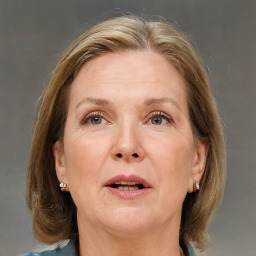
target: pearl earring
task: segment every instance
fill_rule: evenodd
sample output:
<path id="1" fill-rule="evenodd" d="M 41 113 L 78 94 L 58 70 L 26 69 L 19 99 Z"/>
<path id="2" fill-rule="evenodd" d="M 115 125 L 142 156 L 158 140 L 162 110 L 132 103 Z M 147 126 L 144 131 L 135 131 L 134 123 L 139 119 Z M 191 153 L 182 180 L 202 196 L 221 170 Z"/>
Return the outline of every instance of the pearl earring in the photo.
<path id="1" fill-rule="evenodd" d="M 198 181 L 194 181 L 193 184 L 193 192 L 195 192 L 200 189 L 200 186 Z"/>
<path id="2" fill-rule="evenodd" d="M 61 191 L 65 191 L 67 187 L 67 186 L 68 185 L 63 182 L 62 181 L 59 185 L 59 186 L 61 189 Z"/>

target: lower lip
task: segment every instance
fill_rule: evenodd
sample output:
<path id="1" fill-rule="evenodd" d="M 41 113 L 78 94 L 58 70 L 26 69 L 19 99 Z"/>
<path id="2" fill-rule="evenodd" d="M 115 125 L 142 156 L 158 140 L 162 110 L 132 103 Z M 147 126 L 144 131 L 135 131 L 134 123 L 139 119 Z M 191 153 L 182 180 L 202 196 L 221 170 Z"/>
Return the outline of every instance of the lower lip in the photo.
<path id="1" fill-rule="evenodd" d="M 110 187 L 106 187 L 110 193 L 120 198 L 125 199 L 135 199 L 143 196 L 147 194 L 151 191 L 151 188 L 147 188 L 135 190 L 122 190 Z"/>

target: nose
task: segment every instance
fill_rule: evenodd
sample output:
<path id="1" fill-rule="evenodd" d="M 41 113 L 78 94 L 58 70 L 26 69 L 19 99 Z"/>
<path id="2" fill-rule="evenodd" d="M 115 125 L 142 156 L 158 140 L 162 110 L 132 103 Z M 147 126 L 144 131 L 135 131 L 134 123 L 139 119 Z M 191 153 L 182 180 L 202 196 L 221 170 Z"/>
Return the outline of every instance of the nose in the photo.
<path id="1" fill-rule="evenodd" d="M 113 142 L 112 154 L 112 158 L 116 161 L 125 161 L 130 162 L 134 161 L 137 162 L 142 161 L 145 157 L 145 153 L 144 149 L 142 145 L 142 139 L 139 133 L 139 129 L 138 127 L 137 129 L 135 125 L 128 125 L 130 126 L 125 126 L 119 127 L 115 138 Z"/>

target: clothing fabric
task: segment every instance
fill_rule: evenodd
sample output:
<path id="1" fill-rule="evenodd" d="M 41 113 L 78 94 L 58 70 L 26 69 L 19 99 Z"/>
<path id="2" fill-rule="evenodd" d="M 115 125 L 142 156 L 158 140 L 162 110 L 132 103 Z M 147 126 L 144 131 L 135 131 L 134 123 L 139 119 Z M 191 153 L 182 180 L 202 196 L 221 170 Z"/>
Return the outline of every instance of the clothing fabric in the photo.
<path id="1" fill-rule="evenodd" d="M 61 247 L 51 250 L 47 250 L 40 252 L 29 252 L 18 256 L 75 256 L 75 249 L 73 244 L 72 241 L 69 241 L 67 245 L 62 248 L 59 248 Z M 191 246 L 187 249 L 189 249 L 189 256 L 196 256 L 196 255 L 192 247 Z"/>
<path id="2" fill-rule="evenodd" d="M 188 248 L 189 252 L 189 256 L 196 256 L 196 255 L 192 247 L 190 245 Z"/>
<path id="3" fill-rule="evenodd" d="M 58 247 L 55 249 L 51 250 L 47 250 L 39 252 L 29 252 L 18 256 L 75 256 L 75 249 L 73 244 L 71 240 L 63 247 Z"/>

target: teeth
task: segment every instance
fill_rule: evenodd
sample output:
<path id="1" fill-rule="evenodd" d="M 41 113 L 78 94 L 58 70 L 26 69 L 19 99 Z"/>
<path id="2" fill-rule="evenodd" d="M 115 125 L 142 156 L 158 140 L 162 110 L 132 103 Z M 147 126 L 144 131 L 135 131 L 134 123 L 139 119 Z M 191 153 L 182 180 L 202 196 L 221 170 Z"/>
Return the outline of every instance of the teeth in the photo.
<path id="1" fill-rule="evenodd" d="M 115 182 L 116 185 L 137 185 L 140 183 L 138 182 L 131 182 L 121 181 L 119 182 Z"/>
<path id="2" fill-rule="evenodd" d="M 121 190 L 137 190 L 140 188 L 137 186 L 131 187 L 121 186 L 116 187 Z"/>

